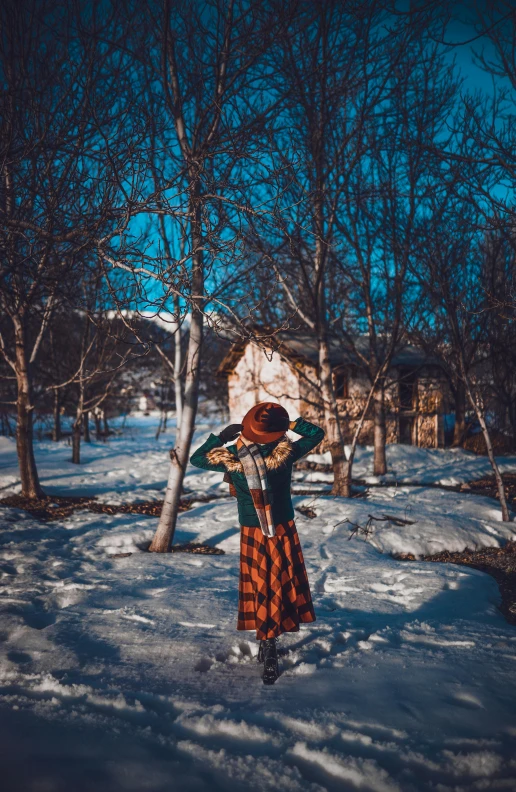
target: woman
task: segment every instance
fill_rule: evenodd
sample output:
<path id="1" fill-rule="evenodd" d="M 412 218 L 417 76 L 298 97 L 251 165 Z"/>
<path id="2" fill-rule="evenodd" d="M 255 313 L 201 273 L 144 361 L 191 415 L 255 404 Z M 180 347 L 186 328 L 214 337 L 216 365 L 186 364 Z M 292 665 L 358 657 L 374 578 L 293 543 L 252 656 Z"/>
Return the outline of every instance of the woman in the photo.
<path id="1" fill-rule="evenodd" d="M 312 450 L 324 437 L 324 430 L 300 418 L 291 422 L 286 410 L 278 404 L 266 402 L 256 405 L 244 416 L 243 423 L 227 426 L 218 436 L 211 434 L 208 439 L 191 457 L 191 464 L 201 468 L 225 473 L 224 480 L 230 484 L 230 491 L 237 499 L 241 535 L 239 601 L 237 630 L 256 630 L 256 637 L 260 642 L 258 661 L 264 662 L 263 683 L 272 685 L 278 677 L 276 637 L 285 632 L 298 631 L 300 622 L 314 622 L 315 616 L 303 557 L 295 522 L 290 490 L 293 463 Z M 290 429 L 302 438 L 292 443 L 284 433 Z M 237 443 L 224 449 L 224 444 L 238 438 Z"/>

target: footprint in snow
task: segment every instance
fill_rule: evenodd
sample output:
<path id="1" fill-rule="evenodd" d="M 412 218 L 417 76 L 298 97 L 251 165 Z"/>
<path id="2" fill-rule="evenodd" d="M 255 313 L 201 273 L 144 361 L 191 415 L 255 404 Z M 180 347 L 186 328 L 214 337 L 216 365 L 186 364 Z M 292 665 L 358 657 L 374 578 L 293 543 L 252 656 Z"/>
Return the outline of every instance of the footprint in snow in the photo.
<path id="1" fill-rule="evenodd" d="M 212 668 L 213 662 L 208 658 L 201 658 L 194 667 L 196 671 L 204 673 L 208 672 Z"/>
<path id="2" fill-rule="evenodd" d="M 52 625 L 56 622 L 56 617 L 53 613 L 42 610 L 37 610 L 28 610 L 22 614 L 23 619 L 28 627 L 38 630 L 42 630 Z"/>
<path id="3" fill-rule="evenodd" d="M 32 656 L 25 652 L 12 650 L 7 653 L 7 658 L 8 660 L 17 664 L 22 664 L 27 663 L 32 661 Z"/>

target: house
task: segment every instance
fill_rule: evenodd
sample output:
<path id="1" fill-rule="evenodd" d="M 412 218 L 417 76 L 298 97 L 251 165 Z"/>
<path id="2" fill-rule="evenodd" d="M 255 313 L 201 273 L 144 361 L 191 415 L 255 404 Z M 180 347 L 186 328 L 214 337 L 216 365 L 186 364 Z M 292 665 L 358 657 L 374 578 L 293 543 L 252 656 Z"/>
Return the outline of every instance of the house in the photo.
<path id="1" fill-rule="evenodd" d="M 275 350 L 264 350 L 249 340 L 234 343 L 220 365 L 218 374 L 227 378 L 230 420 L 237 423 L 254 404 L 267 400 L 281 402 L 292 416 L 300 415 L 315 422 L 322 421 L 322 408 L 317 382 L 317 366 L 318 354 L 317 341 L 313 336 L 291 331 L 277 334 Z M 444 443 L 444 416 L 448 400 L 445 377 L 439 362 L 414 346 L 408 345 L 395 354 L 387 376 L 385 396 L 387 442 L 411 444 L 423 447 L 442 447 Z M 360 350 L 366 351 L 368 340 L 366 336 L 355 338 L 351 351 L 346 350 L 340 341 L 333 339 L 330 345 L 330 360 L 334 374 L 334 385 L 344 441 L 350 442 L 365 405 L 370 386 L 367 376 L 360 363 Z M 360 432 L 359 443 L 372 444 L 374 422 L 371 408 Z"/>

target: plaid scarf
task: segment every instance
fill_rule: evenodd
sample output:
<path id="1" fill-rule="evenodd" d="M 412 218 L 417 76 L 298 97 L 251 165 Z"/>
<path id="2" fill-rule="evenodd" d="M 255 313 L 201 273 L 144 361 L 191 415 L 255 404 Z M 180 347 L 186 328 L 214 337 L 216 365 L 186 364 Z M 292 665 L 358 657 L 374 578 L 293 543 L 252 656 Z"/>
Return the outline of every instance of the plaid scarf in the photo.
<path id="1" fill-rule="evenodd" d="M 268 486 L 266 466 L 262 455 L 259 446 L 241 435 L 236 443 L 238 456 L 242 464 L 243 470 L 258 517 L 263 535 L 267 537 L 275 536 L 276 532 L 272 516 L 272 511 Z"/>

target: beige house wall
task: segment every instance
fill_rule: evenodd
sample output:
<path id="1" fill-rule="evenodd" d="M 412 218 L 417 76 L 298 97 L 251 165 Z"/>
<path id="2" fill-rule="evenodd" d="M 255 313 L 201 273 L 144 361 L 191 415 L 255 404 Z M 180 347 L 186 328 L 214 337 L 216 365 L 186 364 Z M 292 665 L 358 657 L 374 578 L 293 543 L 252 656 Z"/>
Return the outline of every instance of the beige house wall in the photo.
<path id="1" fill-rule="evenodd" d="M 418 414 L 416 422 L 416 433 L 415 444 L 421 447 L 438 447 L 444 444 L 444 422 L 442 418 L 443 400 L 443 393 L 441 384 L 433 378 L 421 376 L 418 380 Z"/>
<path id="2" fill-rule="evenodd" d="M 234 370 L 228 377 L 228 391 L 230 418 L 231 422 L 240 423 L 246 412 L 258 403 L 266 401 L 281 403 L 289 413 L 292 420 L 300 415 L 300 388 L 298 376 L 288 363 L 281 359 L 277 353 L 271 353 L 265 354 L 263 350 L 249 343 Z"/>
<path id="3" fill-rule="evenodd" d="M 318 424 L 323 422 L 323 414 L 315 367 L 298 361 L 286 362 L 276 353 L 267 355 L 259 348 L 249 343 L 234 369 L 228 376 L 229 406 L 231 422 L 239 423 L 247 411 L 256 404 L 263 401 L 273 401 L 283 404 L 293 419 L 299 415 Z M 394 368 L 387 383 L 385 398 L 387 443 L 400 443 L 400 415 L 412 422 L 412 444 L 424 447 L 442 447 L 444 443 L 443 396 L 443 382 L 428 370 L 421 370 L 417 380 L 417 392 L 414 396 L 414 410 L 400 412 L 399 399 L 398 372 Z M 349 443 L 352 439 L 366 402 L 371 384 L 360 369 L 348 384 L 348 398 L 337 400 L 344 442 Z M 371 404 L 371 410 L 360 431 L 359 444 L 373 444 L 374 423 Z M 320 450 L 326 450 L 323 442 Z"/>
<path id="4" fill-rule="evenodd" d="M 369 381 L 363 373 L 358 371 L 355 377 L 349 381 L 348 388 L 349 398 L 337 400 L 339 414 L 344 442 L 349 444 L 353 437 L 367 400 L 370 386 Z M 315 375 L 315 368 L 308 366 L 300 368 L 301 409 L 301 415 L 317 423 L 321 423 L 323 419 L 322 407 L 316 385 Z M 385 394 L 386 410 L 387 414 L 386 422 L 387 443 L 398 443 L 398 424 L 396 402 L 398 394 L 397 382 L 391 380 L 387 386 Z M 373 444 L 374 421 L 372 415 L 364 421 L 359 437 L 359 444 Z"/>

